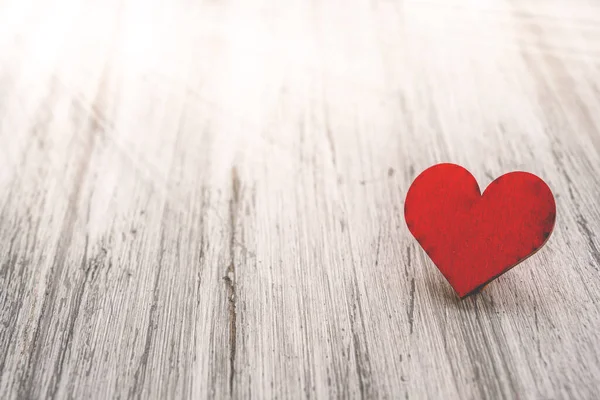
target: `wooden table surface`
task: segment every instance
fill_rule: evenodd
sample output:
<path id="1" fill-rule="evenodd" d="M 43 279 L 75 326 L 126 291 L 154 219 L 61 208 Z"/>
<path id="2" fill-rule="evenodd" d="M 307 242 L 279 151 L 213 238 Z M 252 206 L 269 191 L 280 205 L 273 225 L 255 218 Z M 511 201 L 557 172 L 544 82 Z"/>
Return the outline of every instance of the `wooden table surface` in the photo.
<path id="1" fill-rule="evenodd" d="M 337 0 L 298 1 L 0 0 L 0 398 L 210 398 L 589 399 L 598 398 L 600 365 L 600 2 L 579 0 Z M 491 284 L 479 295 L 461 301 L 407 230 L 402 211 L 407 188 L 420 171 L 438 162 L 453 162 L 470 169 L 483 188 L 503 173 L 523 169 L 544 178 L 557 196 L 556 229 L 543 250 Z"/>

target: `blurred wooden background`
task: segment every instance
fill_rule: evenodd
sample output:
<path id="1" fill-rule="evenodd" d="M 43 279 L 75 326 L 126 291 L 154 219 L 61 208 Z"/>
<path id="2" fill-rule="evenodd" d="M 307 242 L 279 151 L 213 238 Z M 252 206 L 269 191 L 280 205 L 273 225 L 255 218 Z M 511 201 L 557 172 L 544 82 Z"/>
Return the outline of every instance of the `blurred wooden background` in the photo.
<path id="1" fill-rule="evenodd" d="M 0 0 L 0 398 L 289 398 L 524 399 L 597 398 L 600 383 L 600 4 L 594 1 L 520 0 L 328 0 L 306 1 Z M 418 172 L 440 161 L 462 164 L 476 176 L 482 188 L 503 173 L 521 169 L 541 176 L 555 192 L 559 214 L 554 235 L 540 252 L 490 285 L 482 294 L 461 302 L 406 229 L 403 216 L 404 195 Z"/>

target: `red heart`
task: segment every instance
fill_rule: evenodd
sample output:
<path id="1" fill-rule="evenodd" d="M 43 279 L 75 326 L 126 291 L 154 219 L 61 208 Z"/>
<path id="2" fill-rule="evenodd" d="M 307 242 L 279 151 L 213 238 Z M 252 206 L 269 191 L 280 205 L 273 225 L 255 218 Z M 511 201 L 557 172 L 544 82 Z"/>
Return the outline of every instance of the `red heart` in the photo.
<path id="1" fill-rule="evenodd" d="M 539 250 L 548 239 L 554 227 L 556 214 L 555 200 L 551 191 L 544 181 L 532 174 L 524 172 L 514 172 L 503 175 L 491 183 L 482 194 L 475 178 L 465 168 L 452 164 L 439 164 L 425 170 L 414 180 L 407 194 L 405 204 L 405 217 L 409 230 L 461 298 L 478 292 L 487 284 Z"/>

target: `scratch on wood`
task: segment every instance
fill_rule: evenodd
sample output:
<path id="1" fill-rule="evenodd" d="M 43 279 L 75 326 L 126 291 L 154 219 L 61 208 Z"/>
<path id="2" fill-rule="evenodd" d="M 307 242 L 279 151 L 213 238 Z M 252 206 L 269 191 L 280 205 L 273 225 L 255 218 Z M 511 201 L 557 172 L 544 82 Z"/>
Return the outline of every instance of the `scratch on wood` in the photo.
<path id="1" fill-rule="evenodd" d="M 538 315 L 537 306 L 535 303 L 533 307 L 534 315 L 534 320 L 536 331 L 536 345 L 538 353 L 538 357 L 539 357 L 541 361 L 543 359 L 541 351 L 541 344 L 540 337 L 539 320 Z"/>
<path id="2" fill-rule="evenodd" d="M 410 296 L 408 312 L 409 325 L 410 329 L 410 334 L 414 333 L 413 332 L 414 311 L 415 295 L 415 281 L 414 276 L 411 280 Z"/>
<path id="3" fill-rule="evenodd" d="M 329 148 L 331 155 L 332 162 L 335 168 L 336 167 L 337 167 L 336 155 L 335 150 L 332 131 L 330 126 L 328 122 L 327 121 L 325 128 L 326 132 L 326 136 L 329 147 Z"/>
<path id="4" fill-rule="evenodd" d="M 368 352 L 368 348 L 365 342 L 366 349 L 364 355 L 362 353 L 360 347 L 361 342 L 359 336 L 357 328 L 357 317 L 360 318 L 360 324 L 364 335 L 365 329 L 364 318 L 357 284 L 355 281 L 354 286 L 354 290 L 351 296 L 352 306 L 352 311 L 350 314 L 350 325 L 353 342 L 353 348 L 354 360 L 356 364 L 356 369 L 360 393 L 362 399 L 371 398 L 371 381 L 370 362 Z"/>
<path id="5" fill-rule="evenodd" d="M 236 232 L 240 195 L 240 182 L 237 170 L 235 166 L 232 170 L 231 186 L 232 194 L 229 206 L 229 222 L 230 236 L 229 240 L 230 260 L 224 279 L 227 287 L 229 310 L 229 365 L 230 369 L 229 374 L 229 389 L 230 395 L 233 395 L 234 386 L 235 368 L 237 344 L 236 340 L 237 336 L 237 320 L 236 275 L 235 254 Z"/>
<path id="6" fill-rule="evenodd" d="M 130 389 L 129 396 L 141 396 L 143 389 L 143 385 L 145 381 L 148 362 L 150 356 L 152 345 L 154 341 L 154 336 L 157 325 L 159 294 L 161 279 L 163 268 L 163 262 L 164 254 L 166 250 L 165 245 L 165 230 L 167 225 L 169 213 L 169 209 L 165 205 L 161 226 L 160 246 L 156 273 L 153 286 L 153 293 L 152 302 L 149 315 L 149 321 L 146 330 L 145 342 L 143 351 L 138 365 L 134 374 L 133 383 Z"/>
<path id="7" fill-rule="evenodd" d="M 411 245 L 407 245 L 406 247 L 407 261 L 404 269 L 406 278 L 408 278 L 409 274 L 409 270 L 412 266 L 411 249 L 412 248 Z"/>
<path id="8" fill-rule="evenodd" d="M 353 305 L 353 310 L 350 315 L 350 323 L 353 342 L 353 347 L 354 361 L 356 365 L 356 369 L 361 399 L 366 399 L 366 382 L 364 366 L 362 364 L 362 358 L 360 352 L 359 343 L 359 338 L 356 330 L 355 321 L 356 308 L 357 306 L 355 301 Z"/>
<path id="9" fill-rule="evenodd" d="M 381 241 L 381 232 L 382 230 L 381 226 L 380 226 L 378 234 L 376 251 L 375 258 L 375 266 L 376 268 L 379 264 L 379 260 Z"/>

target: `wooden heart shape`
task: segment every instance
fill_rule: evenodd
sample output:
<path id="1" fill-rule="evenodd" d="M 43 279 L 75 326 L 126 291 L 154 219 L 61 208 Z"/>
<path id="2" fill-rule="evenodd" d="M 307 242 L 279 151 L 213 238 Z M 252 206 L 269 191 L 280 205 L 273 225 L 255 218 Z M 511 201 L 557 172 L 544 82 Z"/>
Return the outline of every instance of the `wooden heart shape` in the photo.
<path id="1" fill-rule="evenodd" d="M 478 292 L 487 284 L 532 255 L 546 243 L 554 227 L 556 215 L 555 198 L 546 183 L 535 175 L 525 172 L 512 172 L 495 179 L 481 195 L 479 186 L 472 174 L 461 166 L 446 163 L 433 166 L 425 170 L 414 180 L 407 194 L 405 204 L 405 220 L 410 231 L 459 296 L 463 298 Z"/>

